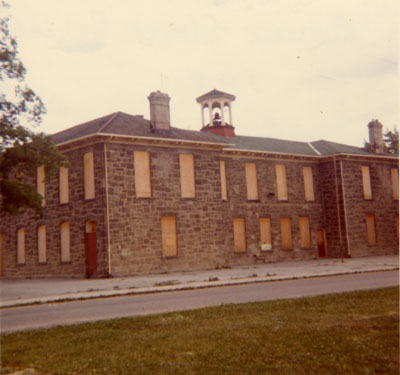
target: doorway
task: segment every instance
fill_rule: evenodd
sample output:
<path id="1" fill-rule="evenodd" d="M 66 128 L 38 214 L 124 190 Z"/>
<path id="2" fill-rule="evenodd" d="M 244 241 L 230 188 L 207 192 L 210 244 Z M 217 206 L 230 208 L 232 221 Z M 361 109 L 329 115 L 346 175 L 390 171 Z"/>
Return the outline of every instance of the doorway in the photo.
<path id="1" fill-rule="evenodd" d="M 325 238 L 325 234 L 323 229 L 318 229 L 317 232 L 317 238 L 318 252 L 318 256 L 321 257 L 326 257 L 326 251 Z"/>
<path id="2" fill-rule="evenodd" d="M 85 229 L 85 236 L 86 258 L 86 274 L 88 278 L 94 275 L 97 271 L 97 258 L 96 235 L 96 221 L 91 220 L 86 222 Z"/>

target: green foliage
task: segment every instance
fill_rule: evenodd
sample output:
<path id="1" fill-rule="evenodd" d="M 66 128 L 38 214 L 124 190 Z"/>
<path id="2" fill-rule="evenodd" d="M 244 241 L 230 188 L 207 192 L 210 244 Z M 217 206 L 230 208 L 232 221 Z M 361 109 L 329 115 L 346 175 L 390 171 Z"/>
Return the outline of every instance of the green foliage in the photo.
<path id="1" fill-rule="evenodd" d="M 384 134 L 384 140 L 387 152 L 397 155 L 399 155 L 399 134 L 398 130 L 395 128 L 392 130 L 387 130 Z"/>
<path id="2" fill-rule="evenodd" d="M 398 288 L 329 295 L 318 297 L 224 306 L 145 317 L 130 318 L 2 335 L 2 357 L 4 374 L 21 369 L 35 368 L 39 374 L 164 374 L 244 374 L 326 375 L 335 374 L 357 375 L 362 374 L 399 374 L 399 309 Z"/>
<path id="3" fill-rule="evenodd" d="M 47 178 L 51 177 L 60 165 L 66 165 L 66 158 L 59 153 L 51 138 L 43 133 L 35 133 L 25 127 L 23 123 L 39 125 L 45 112 L 44 104 L 32 89 L 22 84 L 26 71 L 23 63 L 19 60 L 16 40 L 10 36 L 7 17 L 1 17 L 0 22 L 0 81 L 2 85 L 0 96 L 0 211 L 12 214 L 26 208 L 34 208 L 38 213 L 42 213 L 41 202 L 42 198 L 31 184 L 24 177 L 34 177 L 37 167 L 44 165 Z M 0 6 L 3 10 L 9 6 L 2 0 Z"/>
<path id="4" fill-rule="evenodd" d="M 399 155 L 399 134 L 398 130 L 395 128 L 392 130 L 386 129 L 383 140 L 384 144 L 384 152 L 386 153 L 390 153 L 395 155 Z M 364 141 L 364 149 L 369 152 L 374 152 L 374 150 L 371 144 L 365 140 Z"/>

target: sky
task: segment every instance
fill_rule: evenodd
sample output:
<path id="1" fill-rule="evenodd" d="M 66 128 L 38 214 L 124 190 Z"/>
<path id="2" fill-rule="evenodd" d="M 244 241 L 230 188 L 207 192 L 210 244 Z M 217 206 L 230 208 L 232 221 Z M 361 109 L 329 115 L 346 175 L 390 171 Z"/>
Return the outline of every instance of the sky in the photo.
<path id="1" fill-rule="evenodd" d="M 398 125 L 399 115 L 398 68 L 399 26 L 399 9 L 398 0 L 149 0 L 8 0 L 10 7 L 7 11 L 11 16 L 9 26 L 18 43 L 19 55 L 27 70 L 25 81 L 41 98 L 48 110 L 40 127 L 35 129 L 51 134 L 81 123 L 118 111 L 150 117 L 147 96 L 157 89 L 170 95 L 171 125 L 179 128 L 197 130 L 201 129 L 201 109 L 195 98 L 215 88 L 237 96 L 232 106 L 232 121 L 237 134 L 311 142 L 319 139 L 359 146 L 368 138 L 367 123 L 376 118 L 389 130 Z"/>

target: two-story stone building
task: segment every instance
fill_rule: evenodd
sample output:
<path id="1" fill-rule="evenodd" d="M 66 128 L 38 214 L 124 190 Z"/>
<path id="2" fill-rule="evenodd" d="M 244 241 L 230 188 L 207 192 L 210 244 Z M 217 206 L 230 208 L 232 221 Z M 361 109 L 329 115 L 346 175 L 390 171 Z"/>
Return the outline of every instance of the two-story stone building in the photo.
<path id="1" fill-rule="evenodd" d="M 69 160 L 69 167 L 60 169 L 58 177 L 45 182 L 45 168 L 38 168 L 36 184 L 39 192 L 44 196 L 45 214 L 39 220 L 31 210 L 13 216 L 2 215 L 0 226 L 1 272 L 4 277 L 93 277 L 120 276 L 183 270 L 191 270 L 249 264 L 262 260 L 269 262 L 292 259 L 309 259 L 319 257 L 355 257 L 398 253 L 398 157 L 384 153 L 381 124 L 374 120 L 368 125 L 372 151 L 322 140 L 309 143 L 236 135 L 232 122 L 233 95 L 214 90 L 196 99 L 201 107 L 202 131 L 183 130 L 170 126 L 169 96 L 158 91 L 150 94 L 150 119 L 119 112 L 64 130 L 54 135 L 54 141 Z"/>

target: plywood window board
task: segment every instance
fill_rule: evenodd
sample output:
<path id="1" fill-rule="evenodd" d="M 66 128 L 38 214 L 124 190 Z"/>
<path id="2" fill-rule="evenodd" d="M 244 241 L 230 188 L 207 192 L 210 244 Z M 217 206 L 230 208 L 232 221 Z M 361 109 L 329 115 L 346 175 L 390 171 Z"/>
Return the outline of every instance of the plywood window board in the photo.
<path id="1" fill-rule="evenodd" d="M 46 240 L 46 225 L 42 225 L 37 228 L 38 236 L 38 262 L 40 263 L 44 263 L 47 261 Z"/>
<path id="2" fill-rule="evenodd" d="M 234 251 L 237 252 L 242 252 L 246 251 L 246 243 L 245 226 L 245 222 L 244 218 L 234 218 L 233 221 L 234 246 Z"/>
<path id="3" fill-rule="evenodd" d="M 283 201 L 289 200 L 288 199 L 287 185 L 286 172 L 286 166 L 284 165 L 276 165 L 276 174 L 277 190 L 278 200 Z"/>
<path id="4" fill-rule="evenodd" d="M 374 215 L 370 214 L 367 214 L 369 215 L 366 215 L 366 224 L 367 230 L 368 244 L 376 244 L 376 236 L 375 223 L 375 219 Z"/>
<path id="5" fill-rule="evenodd" d="M 135 181 L 135 185 L 136 197 L 141 198 L 147 198 L 151 197 L 151 183 L 150 160 L 150 156 L 149 152 L 145 151 L 134 151 L 134 159 Z"/>
<path id="6" fill-rule="evenodd" d="M 173 257 L 177 256 L 177 251 L 176 218 L 174 217 L 162 217 L 161 220 L 162 244 L 162 253 L 163 257 Z"/>
<path id="7" fill-rule="evenodd" d="M 372 198 L 372 192 L 370 176 L 370 170 L 369 166 L 361 166 L 362 177 L 363 191 L 363 195 L 364 199 L 371 200 Z"/>
<path id="8" fill-rule="evenodd" d="M 66 167 L 60 167 L 59 172 L 59 200 L 60 204 L 64 204 L 69 202 L 69 169 Z"/>
<path id="9" fill-rule="evenodd" d="M 95 189 L 94 166 L 94 159 L 93 152 L 89 152 L 84 154 L 84 196 L 86 200 L 95 198 Z"/>
<path id="10" fill-rule="evenodd" d="M 195 198 L 195 190 L 194 167 L 194 160 L 192 154 L 179 154 L 180 165 L 180 169 L 181 191 L 181 198 Z"/>
<path id="11" fill-rule="evenodd" d="M 305 200 L 308 201 L 313 201 L 315 200 L 313 182 L 312 167 L 303 167 L 304 188 L 305 190 Z"/>
<path id="12" fill-rule="evenodd" d="M 258 192 L 257 179 L 257 175 L 256 164 L 254 163 L 245 163 L 246 188 L 247 190 L 247 199 L 250 200 L 258 200 Z"/>
<path id="13" fill-rule="evenodd" d="M 225 161 L 220 161 L 220 173 L 221 191 L 221 199 L 223 200 L 227 200 L 227 192 L 226 173 L 226 168 Z"/>
<path id="14" fill-rule="evenodd" d="M 271 226 L 271 222 L 270 218 L 260 218 L 260 238 L 261 250 L 271 250 L 272 246 Z"/>
<path id="15" fill-rule="evenodd" d="M 65 222 L 60 224 L 60 232 L 61 252 L 61 262 L 69 262 L 71 261 L 70 250 L 70 224 L 67 222 Z"/>

